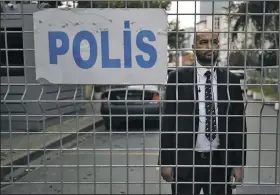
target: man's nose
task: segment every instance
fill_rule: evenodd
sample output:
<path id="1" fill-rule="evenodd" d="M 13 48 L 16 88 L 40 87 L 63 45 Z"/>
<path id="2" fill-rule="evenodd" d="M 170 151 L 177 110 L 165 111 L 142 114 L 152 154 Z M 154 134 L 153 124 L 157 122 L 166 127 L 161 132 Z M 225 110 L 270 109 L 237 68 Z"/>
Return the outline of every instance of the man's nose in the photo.
<path id="1" fill-rule="evenodd" d="M 207 44 L 207 49 L 211 49 L 213 44 L 211 40 L 209 40 Z"/>

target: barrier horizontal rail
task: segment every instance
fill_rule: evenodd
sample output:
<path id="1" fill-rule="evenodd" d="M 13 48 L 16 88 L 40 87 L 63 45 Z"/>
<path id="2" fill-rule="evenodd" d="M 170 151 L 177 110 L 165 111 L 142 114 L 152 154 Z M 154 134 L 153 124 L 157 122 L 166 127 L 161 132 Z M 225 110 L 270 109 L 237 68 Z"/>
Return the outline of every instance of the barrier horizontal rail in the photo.
<path id="1" fill-rule="evenodd" d="M 6 61 L 1 63 L 1 111 L 1 124 L 4 119 L 7 125 L 1 132 L 1 163 L 1 169 L 8 172 L 5 176 L 1 178 L 1 192 L 8 193 L 29 193 L 35 191 L 39 184 L 48 185 L 57 184 L 61 194 L 67 191 L 67 184 L 76 189 L 79 194 L 91 185 L 90 194 L 97 194 L 98 185 L 104 184 L 111 195 L 115 193 L 112 185 L 124 185 L 124 193 L 131 194 L 133 190 L 132 184 L 141 184 L 145 193 L 150 186 L 160 186 L 157 194 L 162 194 L 164 190 L 161 186 L 180 183 L 197 184 L 197 181 L 185 182 L 175 181 L 168 183 L 162 182 L 160 170 L 164 167 L 227 167 L 229 162 L 222 166 L 214 165 L 179 165 L 177 161 L 173 166 L 157 164 L 158 156 L 162 151 L 190 151 L 194 152 L 194 148 L 160 148 L 161 136 L 173 134 L 177 139 L 187 134 L 201 135 L 201 132 L 184 132 L 176 130 L 163 131 L 162 117 L 191 118 L 207 116 L 206 114 L 192 114 L 193 110 L 186 114 L 165 114 L 161 107 L 158 114 L 147 114 L 143 107 L 143 114 L 128 115 L 129 111 L 122 114 L 103 114 L 94 111 L 101 109 L 97 106 L 104 103 L 111 105 L 122 101 L 102 100 L 96 96 L 94 83 L 90 84 L 92 90 L 88 93 L 90 97 L 85 98 L 86 85 L 72 85 L 68 91 L 63 89 L 64 85 L 39 83 L 34 79 L 37 66 L 33 59 L 35 54 L 33 35 L 40 32 L 33 30 L 33 26 L 24 22 L 31 20 L 34 13 L 32 9 L 27 10 L 28 4 L 16 6 L 13 12 L 7 5 L 1 15 L 1 36 L 3 33 L 5 45 L 1 46 L 1 55 L 6 56 Z M 226 120 L 238 118 L 247 120 L 247 132 L 217 132 L 218 135 L 238 135 L 247 136 L 247 149 L 224 148 L 217 151 L 223 151 L 227 154 L 233 151 L 247 152 L 247 165 L 241 166 L 245 171 L 245 180 L 240 183 L 235 183 L 238 187 L 249 186 L 260 189 L 268 186 L 280 190 L 279 179 L 279 136 L 280 112 L 272 107 L 280 103 L 279 95 L 273 99 L 267 99 L 267 88 L 280 91 L 280 85 L 279 76 L 280 72 L 278 55 L 278 62 L 268 64 L 273 66 L 265 66 L 267 54 L 275 54 L 276 58 L 279 47 L 276 40 L 274 47 L 268 47 L 263 40 L 269 37 L 271 42 L 279 36 L 279 29 L 272 25 L 267 28 L 267 18 L 273 24 L 277 24 L 278 13 L 268 13 L 265 6 L 250 14 L 251 7 L 245 6 L 242 13 L 229 13 L 226 9 L 223 14 L 216 12 L 214 3 L 224 2 L 231 6 L 228 0 L 216 0 L 212 5 L 213 13 L 210 12 L 211 4 L 208 11 L 201 13 L 197 13 L 198 4 L 194 6 L 193 13 L 183 9 L 182 3 L 190 3 L 189 0 L 172 1 L 174 9 L 167 12 L 166 16 L 174 19 L 175 25 L 174 29 L 166 29 L 163 34 L 174 40 L 174 45 L 166 49 L 167 53 L 173 55 L 174 64 L 173 69 L 177 69 L 185 51 L 194 53 L 205 50 L 218 52 L 225 64 L 230 64 L 231 59 L 227 56 L 231 53 L 243 53 L 243 58 L 239 61 L 240 66 L 227 65 L 222 67 L 225 71 L 240 70 L 244 72 L 244 83 L 231 83 L 228 78 L 222 83 L 216 85 L 225 87 L 227 92 L 235 86 L 244 86 L 243 100 L 220 100 L 211 102 L 221 103 L 225 105 L 225 109 L 232 105 L 244 104 L 245 114 L 232 115 L 228 110 L 221 114 L 212 114 Z M 190 16 L 196 18 L 196 16 L 206 17 L 207 28 L 212 28 L 212 34 L 217 33 L 221 42 L 221 48 L 192 48 L 194 35 L 202 28 L 194 20 L 192 29 L 180 29 L 180 25 L 189 20 Z M 94 120 L 107 118 L 111 124 L 111 118 L 118 117 L 130 118 L 137 117 L 144 119 L 151 117 L 159 118 L 157 129 L 147 129 L 147 120 L 143 120 L 141 127 L 135 130 L 131 129 L 126 119 L 123 128 L 117 131 L 112 123 L 105 131 L 103 127 L 95 127 Z M 22 48 L 7 48 L 9 35 L 22 35 L 24 42 Z M 172 84 L 167 83 L 157 84 L 161 93 L 171 86 L 180 88 L 184 86 L 199 86 L 193 83 L 180 83 L 176 82 Z M 155 104 L 162 105 L 175 102 L 179 105 L 205 102 L 209 101 L 189 100 L 179 100 L 175 101 L 160 99 Z M 230 16 L 230 22 L 242 17 L 247 27 L 242 30 L 230 27 L 225 21 Z M 80 118 L 87 118 L 92 121 L 93 131 L 78 130 Z M 125 111 L 132 102 L 141 105 L 150 102 L 142 97 L 142 100 L 123 100 Z M 22 52 L 24 57 L 23 63 L 11 63 L 13 59 L 12 52 Z M 248 20 L 254 17 L 264 21 L 256 28 L 251 28 Z M 246 91 L 255 87 L 260 88 L 259 98 L 255 98 Z M 188 41 L 186 46 L 180 46 L 179 40 L 182 34 L 191 37 Z M 69 129 L 63 127 L 63 121 L 72 118 L 75 124 Z M 41 118 L 37 124 L 39 130 L 34 132 L 29 128 L 36 118 Z M 50 132 L 47 118 L 56 118 L 57 122 Z M 49 146 L 49 141 L 43 140 L 53 136 L 59 143 L 54 146 Z M 18 18 L 15 25 L 22 29 L 18 31 L 8 28 L 13 26 L 10 22 L 13 18 Z M 81 179 L 85 170 L 91 174 L 94 181 Z M 69 134 L 73 135 L 70 146 L 61 138 Z M 71 113 L 67 113 L 60 104 L 68 104 L 73 107 Z M 98 173 L 102 169 L 107 170 L 108 178 L 100 178 Z M 46 105 L 56 106 L 57 112 L 50 112 L 45 109 Z M 24 73 L 20 76 L 14 76 L 13 72 L 17 69 L 23 69 Z M 106 90 L 112 92 L 113 88 L 109 85 L 104 85 L 100 95 Z M 22 155 L 26 158 L 21 162 L 15 162 L 13 158 Z M 136 180 L 130 173 L 130 168 L 135 168 L 133 173 L 142 177 Z M 250 54 L 256 54 L 259 58 L 249 63 Z M 143 7 L 147 8 L 154 2 L 143 0 Z M 239 38 L 235 45 L 230 37 L 235 33 Z M 35 152 L 42 153 L 41 157 L 37 159 L 31 157 Z M 108 1 L 101 1 L 108 9 L 113 4 Z M 256 34 L 260 36 L 258 46 L 253 39 Z M 197 66 L 183 66 L 187 69 L 199 70 Z M 18 145 L 17 141 L 20 136 L 26 143 Z M 254 0 L 247 0 L 247 6 L 251 2 L 265 2 Z M 30 94 L 32 87 L 37 90 L 34 95 Z M 55 169 L 56 177 L 52 177 L 51 169 Z M 83 112 L 78 112 L 79 105 L 83 105 Z M 70 169 L 75 171 L 70 178 L 68 174 Z M 123 159 L 119 162 L 115 161 L 116 155 Z M 21 120 L 20 131 L 15 127 Z M 208 185 L 220 182 L 201 182 Z M 38 108 L 37 112 L 33 113 L 31 107 Z M 17 179 L 17 174 L 22 172 L 23 176 Z M 40 137 L 38 146 L 33 143 Z M 213 0 L 204 0 L 203 2 L 211 3 Z M 125 84 L 123 83 L 124 91 L 128 91 Z M 2 72 L 7 72 L 6 76 L 2 77 Z M 3 137 L 10 139 L 2 142 Z M 115 49 L 109 53 L 118 53 Z M 117 141 L 122 143 L 116 147 Z M 115 181 L 116 173 L 119 180 Z M 124 3 L 124 8 L 130 5 Z M 68 12 L 63 7 L 61 11 Z M 51 23 L 47 19 L 43 22 Z M 226 123 L 226 130 L 230 127 Z M 266 4 L 280 1 L 276 0 Z M 137 153 L 137 158 L 132 156 Z M 111 75 L 105 75 L 109 79 Z M 181 21 L 177 26 L 176 22 Z M 48 94 L 50 90 L 52 95 Z"/>
<path id="2" fill-rule="evenodd" d="M 89 182 L 91 181 L 85 182 L 86 181 L 74 182 L 66 181 L 62 183 L 65 184 L 78 184 L 76 183 L 83 184 L 119 184 L 143 184 L 143 182 L 107 182 Z M 3 185 L 8 184 L 46 184 L 44 183 L 53 184 L 61 184 L 61 182 L 57 181 L 58 182 L 53 181 L 41 182 L 36 181 L 38 182 L 2 182 Z M 240 185 L 245 186 L 258 185 L 262 186 L 275 185 L 275 183 L 264 183 L 260 184 L 256 182 L 247 182 L 243 184 Z M 167 185 L 162 183 L 164 182 L 155 183 L 157 182 L 145 182 L 145 186 L 147 184 L 156 184 Z M 170 182 L 170 184 L 172 183 L 176 183 L 195 184 L 191 182 L 190 182 Z M 196 183 L 205 184 L 209 184 L 209 182 L 196 182 Z M 213 184 L 223 184 L 220 182 L 210 182 Z"/>
<path id="3" fill-rule="evenodd" d="M 145 153 L 145 152 L 150 151 L 163 151 L 161 150 L 168 151 L 194 151 L 191 149 L 184 149 L 180 148 L 176 149 L 162 149 L 145 147 L 144 151 L 143 148 L 130 148 L 127 150 L 126 148 L 122 148 L 114 149 L 106 148 L 98 149 L 100 148 L 92 149 L 85 149 L 81 148 L 69 149 L 47 149 L 49 148 L 41 149 L 30 148 L 28 149 L 16 149 L 18 148 L 11 149 L 3 148 L 2 151 L 62 151 L 60 152 L 67 151 L 90 151 L 94 152 L 103 151 L 117 151 L 115 152 L 122 151 L 128 151 L 132 152 L 137 151 Z M 274 151 L 276 150 L 263 148 L 261 149 L 254 148 L 256 149 L 251 149 L 249 148 L 241 150 L 239 149 L 228 149 L 224 148 L 226 149 L 216 149 L 215 151 L 256 151 Z M 145 133 L 148 134 L 148 133 L 149 132 Z"/>

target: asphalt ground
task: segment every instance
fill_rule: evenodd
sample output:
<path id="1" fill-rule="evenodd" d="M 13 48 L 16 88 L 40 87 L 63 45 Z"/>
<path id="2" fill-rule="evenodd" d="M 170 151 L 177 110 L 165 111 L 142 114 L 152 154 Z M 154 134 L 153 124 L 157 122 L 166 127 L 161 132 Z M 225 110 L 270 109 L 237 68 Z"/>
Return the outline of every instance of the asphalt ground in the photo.
<path id="1" fill-rule="evenodd" d="M 49 153 L 45 156 L 30 163 L 29 167 L 22 168 L 13 173 L 13 184 L 6 186 L 1 189 L 2 193 L 8 194 L 21 193 L 19 194 L 34 193 L 40 193 L 51 194 L 56 193 L 71 194 L 75 193 L 108 194 L 170 194 L 170 184 L 168 184 L 161 179 L 157 163 L 159 140 L 159 133 L 158 129 L 148 129 L 144 132 L 141 125 L 131 129 L 115 132 L 106 132 L 105 127 L 101 126 L 95 134 L 82 135 L 75 140 L 63 146 L 64 151 L 59 148 L 55 151 Z M 248 104 L 247 111 L 247 115 L 255 115 L 247 117 L 248 137 L 248 149 L 256 151 L 249 151 L 247 156 L 248 166 L 255 166 L 255 168 L 245 168 L 245 180 L 246 186 L 241 186 L 237 188 L 236 193 L 248 194 L 259 193 L 274 194 L 279 192 L 279 183 L 277 187 L 275 181 L 280 172 L 276 168 L 277 163 L 279 167 L 279 151 L 276 156 L 276 143 L 279 142 L 279 134 L 276 134 L 277 130 L 277 112 L 270 106 L 264 106 L 263 111 L 260 103 Z"/>

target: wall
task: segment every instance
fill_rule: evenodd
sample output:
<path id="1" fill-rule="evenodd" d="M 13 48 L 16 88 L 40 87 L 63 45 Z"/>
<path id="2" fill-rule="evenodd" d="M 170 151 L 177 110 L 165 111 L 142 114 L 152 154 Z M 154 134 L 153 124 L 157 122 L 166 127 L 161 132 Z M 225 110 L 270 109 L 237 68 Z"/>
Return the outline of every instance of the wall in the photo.
<path id="1" fill-rule="evenodd" d="M 185 35 L 190 37 L 184 41 L 185 47 L 187 49 L 191 49 L 192 47 L 194 37 L 194 33 L 195 29 L 192 27 L 188 27 L 190 28 L 186 28 L 185 31 L 189 32 L 191 32 Z"/>
<path id="2" fill-rule="evenodd" d="M 202 29 L 207 28 L 207 25 L 206 20 L 205 20 L 198 22 L 196 25 L 196 31 L 198 31 Z"/>
<path id="3" fill-rule="evenodd" d="M 200 3 L 200 13 L 204 14 L 208 14 L 206 15 L 200 15 L 200 20 L 205 20 L 207 19 L 207 15 L 212 15 L 212 13 L 218 13 L 220 12 L 222 7 L 228 7 L 229 3 L 229 1 L 213 1 L 205 0 L 201 0 Z M 213 8 L 214 5 L 214 10 Z"/>
<path id="4" fill-rule="evenodd" d="M 39 131 L 43 129 L 43 122 L 45 122 L 46 127 L 50 125 L 59 123 L 60 119 L 59 115 L 65 114 L 65 115 L 78 112 L 79 114 L 83 113 L 85 105 L 82 103 L 74 105 L 72 102 L 68 103 L 59 103 L 58 100 L 77 100 L 84 99 L 84 88 L 79 86 L 69 85 L 41 85 L 36 81 L 34 55 L 34 46 L 33 33 L 27 32 L 23 34 L 23 41 L 24 55 L 24 66 L 25 72 L 24 76 L 17 76 L 1 77 L 1 131 L 27 131 L 27 124 L 28 126 L 28 131 Z M 32 13 L 37 10 L 36 4 L 23 4 L 23 11 L 20 4 L 12 13 L 20 13 L 17 15 L 6 15 L 4 20 L 1 14 L 1 28 L 8 27 L 22 27 L 24 31 L 33 31 L 33 19 L 32 14 L 21 15 L 21 13 Z M 7 7 L 3 8 L 4 13 L 11 13 L 11 10 Z M 62 121 L 69 119 L 69 117 L 61 117 Z M 46 103 L 40 102 L 40 100 L 47 100 L 50 102 Z M 7 102 L 12 100 L 15 102 Z M 49 116 L 44 116 L 45 115 L 51 115 Z"/>

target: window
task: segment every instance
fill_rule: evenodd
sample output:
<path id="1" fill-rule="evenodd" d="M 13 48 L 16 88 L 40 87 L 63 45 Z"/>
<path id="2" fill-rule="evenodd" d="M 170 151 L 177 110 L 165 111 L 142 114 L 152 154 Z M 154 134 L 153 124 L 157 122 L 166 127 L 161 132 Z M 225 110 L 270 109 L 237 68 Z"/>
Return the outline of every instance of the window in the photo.
<path id="1" fill-rule="evenodd" d="M 5 29 L 1 27 L 1 39 L 0 37 L 1 43 L 1 76 L 24 76 L 24 64 L 23 43 L 23 37 L 22 28 L 6 28 L 6 31 L 18 31 L 16 32 L 7 32 L 7 46 L 6 48 L 5 33 Z M 7 68 L 4 66 L 7 66 L 7 57 L 8 55 L 9 74 L 7 74 Z M 6 56 L 6 51 L 7 49 L 21 49 L 19 50 L 14 50 L 10 51 L 8 50 L 7 54 Z M 13 66 L 22 66 L 22 68 L 13 68 Z"/>
<path id="2" fill-rule="evenodd" d="M 217 30 L 221 29 L 220 28 L 220 18 L 218 17 L 214 17 L 214 28 Z"/>

